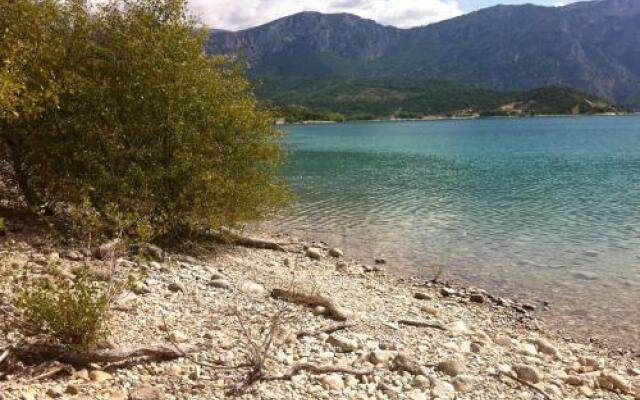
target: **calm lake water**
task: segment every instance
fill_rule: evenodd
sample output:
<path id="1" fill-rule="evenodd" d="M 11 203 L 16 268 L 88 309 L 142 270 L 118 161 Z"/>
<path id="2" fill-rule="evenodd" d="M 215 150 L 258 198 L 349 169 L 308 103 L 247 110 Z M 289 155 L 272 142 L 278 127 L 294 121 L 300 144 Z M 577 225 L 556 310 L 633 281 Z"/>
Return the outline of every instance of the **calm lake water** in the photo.
<path id="1" fill-rule="evenodd" d="M 421 122 L 377 122 L 325 125 L 285 126 L 293 155 L 282 172 L 300 199 L 276 225 L 301 237 L 318 238 L 345 249 L 347 256 L 370 262 L 377 257 L 387 259 L 389 269 L 432 277 L 436 270 L 443 269 L 445 277 L 461 283 L 489 289 L 499 294 L 532 301 L 551 301 L 550 309 L 542 313 L 552 325 L 583 336 L 600 336 L 640 348 L 640 117 L 550 118 L 503 119 Z"/>

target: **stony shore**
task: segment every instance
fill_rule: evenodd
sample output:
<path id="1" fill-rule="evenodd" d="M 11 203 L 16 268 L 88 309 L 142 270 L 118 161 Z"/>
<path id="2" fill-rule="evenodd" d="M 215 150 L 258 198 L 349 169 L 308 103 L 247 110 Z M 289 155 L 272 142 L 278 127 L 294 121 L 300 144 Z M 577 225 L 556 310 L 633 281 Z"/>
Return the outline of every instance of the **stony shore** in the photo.
<path id="1" fill-rule="evenodd" d="M 117 347 L 132 343 L 194 345 L 201 349 L 192 356 L 165 362 L 147 363 L 101 371 L 102 365 L 31 383 L 20 381 L 0 381 L 0 399 L 38 400 L 50 398 L 132 400 L 171 399 L 219 399 L 231 397 L 229 390 L 247 378 L 247 369 L 236 367 L 245 363 L 253 345 L 265 337 L 273 338 L 264 365 L 265 376 L 285 374 L 298 364 L 307 367 L 285 379 L 259 380 L 236 397 L 243 399 L 581 399 L 640 399 L 640 366 L 637 360 L 588 344 L 576 342 L 549 331 L 531 313 L 532 306 L 494 297 L 478 289 L 450 288 L 443 284 L 385 274 L 384 267 L 363 265 L 348 258 L 348 249 L 333 249 L 321 243 L 307 244 L 280 237 L 287 251 L 263 250 L 224 246 L 196 257 L 168 253 L 154 260 L 119 259 L 118 266 L 145 269 L 145 277 L 115 302 L 109 346 Z M 76 252 L 5 239 L 0 248 L 1 265 L 21 268 L 31 274 L 47 274 L 53 262 L 61 272 L 70 274 L 80 266 L 100 273 L 109 263 Z M 273 289 L 318 296 L 332 303 L 324 306 L 311 306 L 275 299 Z M 20 339 L 12 332 L 0 340 L 1 347 Z M 328 334 L 320 331 L 338 324 L 344 328 Z M 327 367 L 335 372 L 319 373 L 316 367 Z"/>

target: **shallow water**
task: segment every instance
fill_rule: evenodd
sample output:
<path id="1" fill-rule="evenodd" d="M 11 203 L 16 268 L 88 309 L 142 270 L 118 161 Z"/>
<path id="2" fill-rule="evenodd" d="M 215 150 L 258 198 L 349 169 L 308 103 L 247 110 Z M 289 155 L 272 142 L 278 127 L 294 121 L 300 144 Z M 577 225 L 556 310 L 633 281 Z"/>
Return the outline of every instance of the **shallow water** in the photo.
<path id="1" fill-rule="evenodd" d="M 640 338 L 640 117 L 543 118 L 421 122 L 379 122 L 326 125 L 285 126 L 292 155 L 282 172 L 300 199 L 276 224 L 300 236 L 316 237 L 345 248 L 350 256 L 371 261 L 377 257 L 387 259 L 390 268 L 431 277 L 440 271 L 445 277 L 517 298 L 551 302 L 550 310 L 543 313 L 554 325 L 584 336 L 599 336 L 639 348 Z"/>

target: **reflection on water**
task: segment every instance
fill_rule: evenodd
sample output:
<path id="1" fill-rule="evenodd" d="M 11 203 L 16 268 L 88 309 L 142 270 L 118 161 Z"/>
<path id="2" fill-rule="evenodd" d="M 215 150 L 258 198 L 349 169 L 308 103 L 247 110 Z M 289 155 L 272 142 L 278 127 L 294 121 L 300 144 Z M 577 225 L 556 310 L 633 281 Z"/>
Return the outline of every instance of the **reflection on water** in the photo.
<path id="1" fill-rule="evenodd" d="M 278 222 L 279 226 L 301 236 L 318 237 L 347 249 L 351 256 L 368 260 L 378 257 L 388 259 L 392 268 L 430 275 L 429 265 L 447 265 L 446 275 L 472 285 L 490 288 L 510 296 L 552 301 L 550 315 L 579 334 L 596 336 L 617 331 L 617 338 L 640 346 L 640 135 L 640 117 L 588 117 L 578 118 L 497 119 L 472 121 L 377 123 L 286 127 L 293 154 L 283 173 L 300 199 Z M 602 326 L 615 328 L 604 333 Z"/>

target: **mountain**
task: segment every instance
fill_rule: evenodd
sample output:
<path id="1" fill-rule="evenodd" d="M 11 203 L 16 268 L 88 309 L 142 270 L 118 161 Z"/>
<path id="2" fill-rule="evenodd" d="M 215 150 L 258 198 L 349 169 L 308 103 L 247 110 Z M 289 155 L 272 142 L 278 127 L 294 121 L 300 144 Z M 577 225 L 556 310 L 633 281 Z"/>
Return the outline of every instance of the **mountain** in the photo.
<path id="1" fill-rule="evenodd" d="M 640 0 L 603 0 L 577 3 L 561 7 L 546 7 L 530 5 L 508 6 L 500 5 L 441 22 L 417 28 L 403 29 L 387 26 L 349 14 L 326 14 L 307 12 L 286 17 L 261 26 L 237 32 L 220 31 L 212 32 L 206 49 L 213 54 L 241 55 L 250 63 L 252 76 L 269 82 L 270 87 L 289 87 L 295 82 L 370 79 L 447 80 L 499 90 L 518 91 L 547 86 L 565 86 L 631 106 L 640 107 Z"/>

